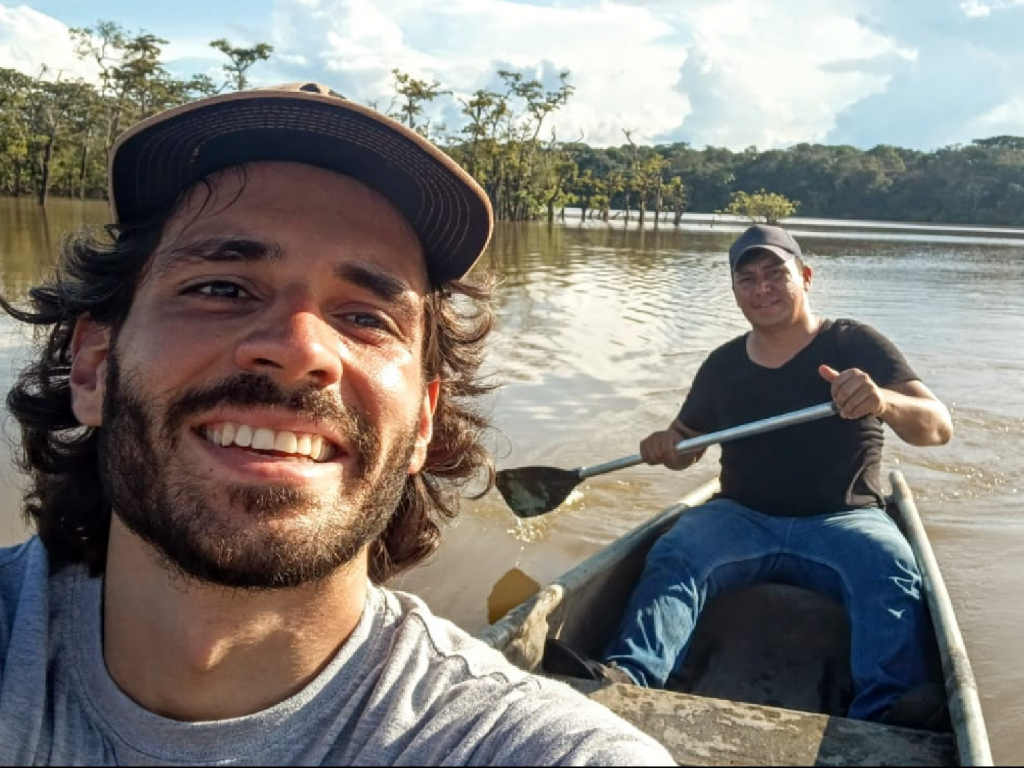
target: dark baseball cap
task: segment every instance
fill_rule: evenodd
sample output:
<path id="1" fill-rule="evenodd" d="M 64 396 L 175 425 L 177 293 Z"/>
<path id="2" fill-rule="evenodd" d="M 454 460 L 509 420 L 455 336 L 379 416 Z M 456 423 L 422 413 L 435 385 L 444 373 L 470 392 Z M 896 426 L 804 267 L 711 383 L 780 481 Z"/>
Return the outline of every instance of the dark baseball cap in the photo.
<path id="1" fill-rule="evenodd" d="M 422 243 L 428 275 L 435 285 L 464 276 L 481 255 L 493 231 L 493 212 L 487 195 L 461 167 L 419 133 L 371 109 L 349 101 L 326 86 L 314 83 L 294 83 L 222 94 L 169 109 L 136 124 L 118 138 L 111 150 L 109 176 L 112 221 L 124 227 L 136 226 L 172 209 L 181 194 L 200 179 L 229 167 L 255 161 L 287 161 L 303 163 L 350 176 L 380 193 L 404 215 Z"/>
<path id="2" fill-rule="evenodd" d="M 741 260 L 748 254 L 757 250 L 766 250 L 774 253 L 784 260 L 790 260 L 796 257 L 803 258 L 801 248 L 795 239 L 785 230 L 778 226 L 758 224 L 750 227 L 729 247 L 729 262 L 731 271 L 735 271 Z"/>

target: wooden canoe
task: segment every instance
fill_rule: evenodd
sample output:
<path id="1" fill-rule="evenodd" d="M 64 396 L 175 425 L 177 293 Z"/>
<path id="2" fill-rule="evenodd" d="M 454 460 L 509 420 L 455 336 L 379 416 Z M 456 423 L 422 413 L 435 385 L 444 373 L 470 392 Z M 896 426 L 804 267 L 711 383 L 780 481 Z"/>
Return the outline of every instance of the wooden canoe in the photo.
<path id="1" fill-rule="evenodd" d="M 889 509 L 910 541 L 922 572 L 935 638 L 935 647 L 921 650 L 935 658 L 935 681 L 944 684 L 953 728 L 945 732 L 917 730 L 848 719 L 842 716 L 851 697 L 849 666 L 849 626 L 842 607 L 821 596 L 789 585 L 762 585 L 725 595 L 710 604 L 699 621 L 683 672 L 666 691 L 561 677 L 662 742 L 680 764 L 731 765 L 993 765 L 975 681 L 945 585 L 909 489 L 901 473 L 892 472 Z M 652 543 L 686 510 L 707 500 L 718 489 L 717 480 L 703 486 L 566 573 L 484 631 L 479 637 L 523 668 L 543 675 L 542 658 L 547 637 L 557 638 L 586 656 L 598 658 L 622 611 Z"/>

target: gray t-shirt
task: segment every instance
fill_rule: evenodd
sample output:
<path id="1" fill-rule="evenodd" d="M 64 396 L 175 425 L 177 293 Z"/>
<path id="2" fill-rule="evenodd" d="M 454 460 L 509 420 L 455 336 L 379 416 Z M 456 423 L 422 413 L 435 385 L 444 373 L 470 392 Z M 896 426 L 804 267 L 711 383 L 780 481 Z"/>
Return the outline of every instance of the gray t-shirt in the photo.
<path id="1" fill-rule="evenodd" d="M 0 764 L 177 764 L 542 765 L 671 765 L 671 757 L 660 745 L 597 704 L 561 684 L 524 673 L 449 622 L 432 615 L 422 602 L 410 595 L 372 587 L 359 626 L 327 666 L 304 690 L 268 709 L 245 717 L 213 722 L 181 722 L 155 715 L 130 700 L 110 678 L 102 658 L 101 617 L 102 578 L 90 578 L 82 566 L 66 567 L 51 577 L 45 547 L 35 538 L 15 548 L 0 549 Z"/>

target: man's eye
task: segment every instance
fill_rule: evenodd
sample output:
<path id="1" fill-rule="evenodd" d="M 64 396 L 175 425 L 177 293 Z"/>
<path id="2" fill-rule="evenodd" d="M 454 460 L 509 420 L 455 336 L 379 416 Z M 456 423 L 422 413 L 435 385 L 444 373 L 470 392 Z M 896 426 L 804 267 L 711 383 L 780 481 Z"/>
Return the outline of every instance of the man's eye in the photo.
<path id="1" fill-rule="evenodd" d="M 234 283 L 229 281 L 212 281 L 194 286 L 190 289 L 190 292 L 213 298 L 219 298 L 236 299 L 248 295 L 241 287 Z"/>
<path id="2" fill-rule="evenodd" d="M 344 315 L 346 320 L 356 325 L 366 328 L 386 330 L 388 325 L 380 318 L 374 314 L 362 312 L 355 312 Z"/>

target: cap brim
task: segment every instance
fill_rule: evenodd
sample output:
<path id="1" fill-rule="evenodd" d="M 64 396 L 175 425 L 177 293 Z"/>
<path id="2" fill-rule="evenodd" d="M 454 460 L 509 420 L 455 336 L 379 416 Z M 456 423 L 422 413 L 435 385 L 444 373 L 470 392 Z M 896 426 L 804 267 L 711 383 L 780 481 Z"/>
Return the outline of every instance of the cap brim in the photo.
<path id="1" fill-rule="evenodd" d="M 784 261 L 787 261 L 796 258 L 794 254 L 780 247 L 768 244 L 755 244 L 744 249 L 731 260 L 731 269 L 733 271 L 749 256 L 755 252 L 760 251 L 767 251 L 777 256 Z"/>
<path id="2" fill-rule="evenodd" d="M 171 209 L 183 192 L 200 179 L 226 168 L 253 161 L 289 161 L 309 164 L 350 176 L 381 193 L 406 217 L 423 244 L 428 273 L 435 284 L 464 276 L 484 251 L 493 230 L 493 215 L 487 194 L 454 161 L 418 133 L 370 109 L 335 96 L 304 91 L 279 91 L 264 89 L 222 95 L 174 108 L 141 122 L 117 139 L 112 149 L 109 174 L 111 210 L 114 222 L 122 226 L 140 225 Z"/>

